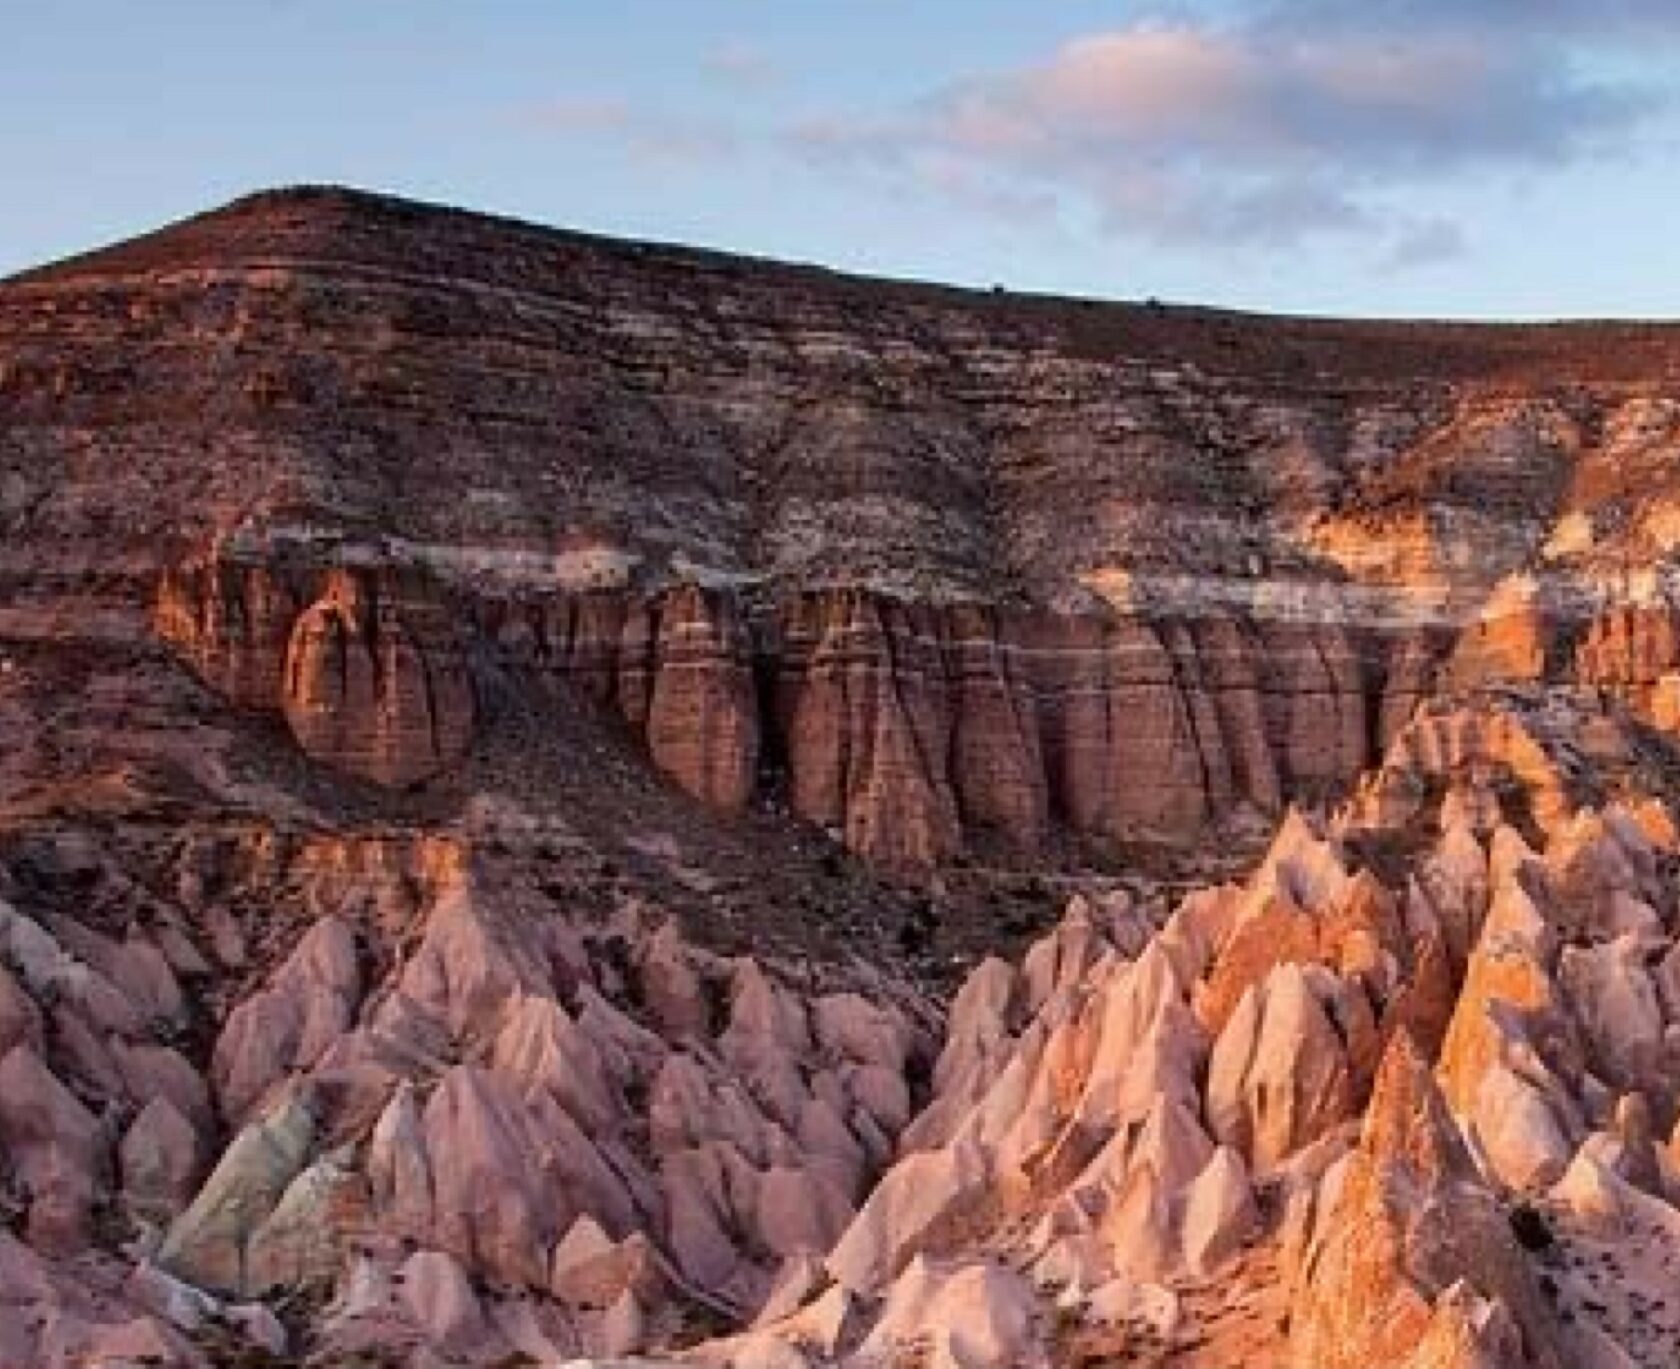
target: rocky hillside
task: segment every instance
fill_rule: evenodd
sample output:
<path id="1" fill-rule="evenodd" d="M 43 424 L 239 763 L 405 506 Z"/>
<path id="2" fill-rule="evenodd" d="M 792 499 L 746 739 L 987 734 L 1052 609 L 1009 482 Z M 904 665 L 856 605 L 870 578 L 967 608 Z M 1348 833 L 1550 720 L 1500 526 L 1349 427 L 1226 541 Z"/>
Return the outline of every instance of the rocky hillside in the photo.
<path id="1" fill-rule="evenodd" d="M 263 194 L 141 239 L 0 283 L 0 1366 L 508 1365 L 636 1354 L 769 1369 L 1150 1365 L 1165 1369 L 1656 1369 L 1680 1330 L 1680 634 L 1670 573 L 1680 541 L 1680 328 L 1339 323 L 954 291 L 590 238 L 340 190 Z"/>
<path id="2" fill-rule="evenodd" d="M 890 871 L 913 875 L 976 854 L 1019 867 L 1107 859 L 1143 844 L 1191 842 L 1210 824 L 1344 791 L 1439 680 L 1566 679 L 1607 687 L 1660 721 L 1680 712 L 1667 563 L 1678 540 L 1680 330 L 1627 325 L 1509 328 L 1284 320 L 896 285 L 668 248 L 614 243 L 348 192 L 272 193 L 0 285 L 0 524 L 5 531 L 0 629 L 21 640 L 163 641 L 230 703 L 284 718 L 305 753 L 353 775 L 402 789 L 456 768 L 513 705 L 573 707 L 580 696 L 621 722 L 674 784 L 713 808 L 782 807 Z"/>

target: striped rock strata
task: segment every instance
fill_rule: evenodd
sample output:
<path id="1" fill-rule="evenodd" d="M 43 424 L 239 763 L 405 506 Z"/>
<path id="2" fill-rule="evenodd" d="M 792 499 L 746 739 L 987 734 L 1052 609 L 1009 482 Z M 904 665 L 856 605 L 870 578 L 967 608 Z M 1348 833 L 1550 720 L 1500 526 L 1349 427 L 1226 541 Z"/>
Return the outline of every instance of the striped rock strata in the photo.
<path id="1" fill-rule="evenodd" d="M 1279 320 L 891 285 L 674 249 L 619 244 L 348 192 L 272 193 L 0 285 L 0 630 L 25 642 L 143 642 L 152 626 L 231 702 L 285 714 L 305 751 L 346 772 L 403 789 L 448 773 L 533 682 L 566 681 L 625 719 L 659 770 L 717 809 L 784 804 L 889 869 L 920 870 L 998 844 L 1029 860 L 1144 838 L 1191 843 L 1224 814 L 1344 790 L 1431 691 L 1497 679 L 1573 681 L 1614 692 L 1666 727 L 1680 715 L 1673 607 L 1680 333 L 1648 325 L 1513 328 Z"/>

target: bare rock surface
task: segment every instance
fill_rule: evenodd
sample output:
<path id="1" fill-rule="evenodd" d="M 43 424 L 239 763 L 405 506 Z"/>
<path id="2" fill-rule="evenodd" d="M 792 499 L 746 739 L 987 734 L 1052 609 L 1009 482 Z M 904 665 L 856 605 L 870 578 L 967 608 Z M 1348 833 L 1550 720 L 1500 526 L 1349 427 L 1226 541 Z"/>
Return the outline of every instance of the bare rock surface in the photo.
<path id="1" fill-rule="evenodd" d="M 955 998 L 930 1104 L 826 1263 L 831 1282 L 806 1273 L 751 1330 L 716 1347 L 744 1363 L 883 1365 L 912 1350 L 940 1363 L 1148 1363 L 1178 1366 L 1552 1366 L 1662 1364 L 1670 1294 L 1656 1289 L 1680 1255 L 1672 1166 L 1656 1142 L 1678 1101 L 1666 1079 L 1670 1020 L 1657 973 L 1676 937 L 1672 822 L 1639 789 L 1658 772 L 1604 764 L 1590 774 L 1602 806 L 1576 806 L 1556 777 L 1572 766 L 1583 735 L 1630 725 L 1575 698 L 1538 698 L 1428 711 L 1396 734 L 1384 766 L 1328 817 L 1291 816 L 1245 883 L 1187 897 L 1139 944 L 1121 906 L 1073 900 L 1062 925 L 1029 952 L 1021 969 L 982 964 Z M 1462 792 L 1444 785 L 1401 810 L 1371 803 L 1399 774 L 1441 764 L 1438 740 L 1476 749 L 1473 834 Z M 850 1299 L 849 1332 L 836 1346 L 812 1338 L 807 1318 L 838 1291 Z M 956 1331 L 944 1291 L 985 1287 L 989 1314 L 964 1314 Z M 1253 929 L 1275 927 L 1281 905 L 1300 932 L 1260 953 Z M 1426 1011 L 1418 977 L 1433 979 Z M 971 1070 L 990 1051 L 984 1083 Z"/>
<path id="2" fill-rule="evenodd" d="M 1680 645 L 1673 575 L 1680 331 L 1638 324 L 1521 328 L 1268 319 L 938 290 L 569 235 L 346 191 L 270 193 L 0 287 L 0 1365 L 727 1363 L 791 1369 L 1137 1364 L 1163 1369 L 1559 1369 L 1672 1363 L 1680 1263 Z"/>
<path id="3" fill-rule="evenodd" d="M 718 810 L 782 802 L 885 868 L 922 871 L 995 844 L 1030 862 L 1142 840 L 1190 842 L 1209 826 L 1350 786 L 1435 687 L 1546 680 L 1601 688 L 1661 727 L 1679 717 L 1680 638 L 1661 562 L 1671 543 L 1676 414 L 1668 388 L 1680 333 L 1649 325 L 1506 328 L 1245 318 L 1212 312 L 966 294 L 592 239 L 340 190 L 261 194 L 126 244 L 24 275 L 0 288 L 0 453 L 10 596 L 0 627 L 23 641 L 51 640 L 68 618 L 105 646 L 156 639 L 237 708 L 284 717 L 303 752 L 335 770 L 400 790 L 458 772 L 517 709 L 591 705 L 624 720 L 657 773 Z M 80 577 L 77 548 L 105 558 L 97 586 Z"/>

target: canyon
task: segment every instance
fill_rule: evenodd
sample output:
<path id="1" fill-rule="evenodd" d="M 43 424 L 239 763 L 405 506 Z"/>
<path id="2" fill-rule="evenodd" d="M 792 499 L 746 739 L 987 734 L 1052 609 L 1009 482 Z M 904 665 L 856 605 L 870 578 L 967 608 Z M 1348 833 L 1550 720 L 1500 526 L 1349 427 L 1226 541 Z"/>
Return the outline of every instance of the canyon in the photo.
<path id="1" fill-rule="evenodd" d="M 742 1366 L 1265 1365 L 1287 1369 L 1658 1365 L 1680 1312 L 1680 901 L 1680 599 L 1680 326 L 1341 322 L 947 289 L 557 231 L 343 189 L 269 191 L 0 286 L 0 1364 L 509 1364 L 632 1356 Z"/>

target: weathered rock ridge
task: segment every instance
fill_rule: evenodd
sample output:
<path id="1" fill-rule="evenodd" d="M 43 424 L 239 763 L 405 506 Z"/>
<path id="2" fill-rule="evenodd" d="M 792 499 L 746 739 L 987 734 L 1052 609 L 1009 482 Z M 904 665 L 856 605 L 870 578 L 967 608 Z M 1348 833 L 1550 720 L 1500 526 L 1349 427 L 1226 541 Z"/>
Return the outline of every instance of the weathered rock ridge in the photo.
<path id="1" fill-rule="evenodd" d="M 1617 712 L 1556 695 L 1463 708 L 1430 705 L 1402 732 L 1353 802 L 1322 823 L 1293 812 L 1247 881 L 1189 894 L 1160 922 L 1125 898 L 1075 899 L 1060 926 L 1015 966 L 988 961 L 954 998 L 928 1104 L 797 1308 L 777 1303 L 752 1329 L 698 1353 L 715 1365 L 889 1365 L 920 1354 L 948 1366 L 1143 1364 L 1412 1369 L 1554 1369 L 1663 1363 L 1679 1306 L 1671 1273 L 1680 1251 L 1673 1143 L 1680 1097 L 1673 1089 L 1676 831 L 1670 809 L 1647 795 L 1639 734 Z M 1586 746 L 1602 807 L 1579 806 L 1560 782 Z"/>
<path id="2" fill-rule="evenodd" d="M 1364 658 L 1346 631 L 1297 625 L 1242 626 L 1228 619 L 1176 625 L 1129 617 L 1032 613 L 975 605 L 914 605 L 861 590 L 810 591 L 771 605 L 758 622 L 734 592 L 688 585 L 647 596 L 599 591 L 534 599 L 464 598 L 376 569 L 291 574 L 290 588 L 264 564 L 176 566 L 162 580 L 155 626 L 207 682 L 243 706 L 284 712 L 299 743 L 311 755 L 382 784 L 412 783 L 446 768 L 470 742 L 476 709 L 470 661 L 568 700 L 593 702 L 630 726 L 656 766 L 697 799 L 728 811 L 770 794 L 884 866 L 932 866 L 957 854 L 966 832 L 987 834 L 1024 857 L 1043 852 L 1054 830 L 1097 841 L 1184 836 L 1240 803 L 1272 811 L 1285 795 L 1332 794 L 1361 771 L 1386 719 L 1402 718 L 1416 700 L 1414 679 L 1385 692 L 1386 662 Z"/>
<path id="3" fill-rule="evenodd" d="M 1678 538 L 1680 332 L 1648 325 L 1513 328 L 1282 320 L 899 286 L 667 248 L 617 244 L 342 191 L 261 195 L 153 235 L 0 284 L 0 501 L 8 633 L 143 641 L 149 622 L 231 701 L 285 714 L 304 750 L 353 774 L 401 789 L 445 773 L 504 710 L 508 682 L 565 681 L 624 717 L 657 767 L 720 810 L 780 801 L 889 868 L 932 866 L 994 838 L 1029 858 L 1138 838 L 1191 840 L 1213 818 L 1345 789 L 1436 685 L 1561 679 L 1610 690 L 1665 727 L 1680 721 L 1671 560 Z"/>
<path id="4" fill-rule="evenodd" d="M 973 603 L 919 604 L 860 589 L 810 590 L 766 603 L 731 589 L 687 584 L 656 592 L 463 593 L 410 566 L 274 570 L 262 562 L 198 561 L 171 567 L 160 581 L 154 627 L 205 680 L 242 707 L 283 711 L 299 744 L 313 757 L 383 785 L 412 785 L 449 768 L 471 744 L 481 694 L 499 681 L 518 680 L 557 708 L 588 702 L 625 722 L 657 768 L 693 797 L 725 812 L 773 797 L 884 867 L 903 871 L 938 866 L 977 838 L 1025 858 L 1043 855 L 1059 834 L 1100 850 L 1119 841 L 1182 840 L 1237 809 L 1276 813 L 1288 799 L 1318 801 L 1345 791 L 1374 762 L 1418 705 L 1439 690 L 1572 681 L 1620 699 L 1659 728 L 1680 727 L 1680 638 L 1670 609 L 1613 609 L 1579 624 L 1539 615 L 1472 626 L 1456 637 L 1437 628 L 1390 632 L 1214 613 L 1185 619 L 1104 612 L 1056 613 Z"/>

